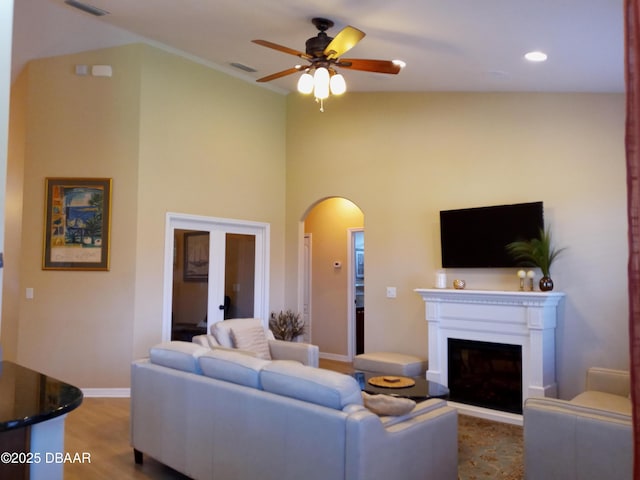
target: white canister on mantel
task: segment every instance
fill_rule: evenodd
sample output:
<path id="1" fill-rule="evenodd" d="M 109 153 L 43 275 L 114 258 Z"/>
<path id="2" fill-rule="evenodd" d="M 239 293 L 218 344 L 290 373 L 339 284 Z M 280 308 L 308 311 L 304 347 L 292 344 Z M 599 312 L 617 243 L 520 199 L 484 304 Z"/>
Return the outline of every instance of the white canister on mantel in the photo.
<path id="1" fill-rule="evenodd" d="M 436 280 L 435 284 L 436 288 L 440 289 L 444 289 L 447 288 L 447 280 L 446 271 L 444 270 L 438 270 L 436 273 Z"/>

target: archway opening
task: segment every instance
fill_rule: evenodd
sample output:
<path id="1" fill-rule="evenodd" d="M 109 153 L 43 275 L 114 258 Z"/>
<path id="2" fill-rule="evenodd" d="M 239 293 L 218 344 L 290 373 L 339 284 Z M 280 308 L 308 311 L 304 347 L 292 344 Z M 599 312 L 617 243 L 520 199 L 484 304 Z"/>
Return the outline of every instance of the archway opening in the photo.
<path id="1" fill-rule="evenodd" d="M 321 357 L 342 361 L 351 361 L 357 351 L 364 348 L 364 288 L 365 284 L 364 267 L 364 213 L 355 203 L 343 197 L 330 197 L 319 201 L 310 207 L 303 220 L 304 226 L 305 265 L 303 277 L 303 310 L 309 330 L 309 336 L 312 342 L 320 347 Z"/>

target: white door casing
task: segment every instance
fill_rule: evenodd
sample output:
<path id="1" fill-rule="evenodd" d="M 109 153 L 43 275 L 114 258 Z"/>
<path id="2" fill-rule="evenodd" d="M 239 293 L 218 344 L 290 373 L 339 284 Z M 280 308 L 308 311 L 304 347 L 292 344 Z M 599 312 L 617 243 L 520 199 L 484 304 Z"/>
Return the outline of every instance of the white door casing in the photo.
<path id="1" fill-rule="evenodd" d="M 269 314 L 269 250 L 270 225 L 266 223 L 175 213 L 170 212 L 166 214 L 165 233 L 165 245 L 163 289 L 162 341 L 171 340 L 173 284 L 174 229 L 206 231 L 210 233 L 209 254 L 209 276 L 207 317 L 208 321 L 207 332 L 212 323 L 223 320 L 223 311 L 218 308 L 224 303 L 225 243 L 225 234 L 230 233 L 254 235 L 256 240 L 255 247 L 254 311 L 254 316 L 260 318 L 265 326 L 268 326 Z"/>

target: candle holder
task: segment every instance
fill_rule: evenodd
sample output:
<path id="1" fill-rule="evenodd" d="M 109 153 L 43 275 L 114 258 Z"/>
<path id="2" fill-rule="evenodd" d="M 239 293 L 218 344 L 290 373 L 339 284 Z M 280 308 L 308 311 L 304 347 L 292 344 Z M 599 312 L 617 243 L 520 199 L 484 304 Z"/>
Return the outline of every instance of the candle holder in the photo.
<path id="1" fill-rule="evenodd" d="M 524 291 L 524 285 L 526 274 L 527 273 L 523 270 L 519 270 L 517 273 L 517 275 L 519 278 L 519 289 L 520 291 Z"/>
<path id="2" fill-rule="evenodd" d="M 526 275 L 529 280 L 529 291 L 533 291 L 534 289 L 534 277 L 535 275 L 534 271 L 530 270 L 526 273 Z"/>

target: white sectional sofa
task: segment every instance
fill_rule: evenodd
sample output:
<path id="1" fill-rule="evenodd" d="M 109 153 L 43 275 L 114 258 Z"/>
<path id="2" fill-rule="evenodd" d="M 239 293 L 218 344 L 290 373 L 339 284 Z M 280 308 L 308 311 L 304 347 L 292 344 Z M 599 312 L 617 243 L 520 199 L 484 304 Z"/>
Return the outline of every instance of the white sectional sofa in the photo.
<path id="1" fill-rule="evenodd" d="M 457 480 L 457 412 L 442 400 L 432 399 L 418 404 L 407 414 L 396 417 L 381 417 L 364 408 L 358 383 L 350 376 L 285 360 L 268 361 L 228 350 L 211 350 L 194 343 L 170 342 L 151 348 L 150 358 L 132 363 L 131 402 L 131 440 L 137 463 L 146 454 L 194 479 L 243 480 L 369 480 L 399 478 L 406 480 Z"/>
<path id="2" fill-rule="evenodd" d="M 318 367 L 319 363 L 319 347 L 308 343 L 301 343 L 277 340 L 269 329 L 263 326 L 262 321 L 257 318 L 238 318 L 225 320 L 215 323 L 211 326 L 211 333 L 194 336 L 191 341 L 200 345 L 213 349 L 234 349 L 250 355 L 256 356 L 256 352 L 239 348 L 234 341 L 234 332 L 249 332 L 257 330 L 261 332 L 260 338 L 254 337 L 250 345 L 260 351 L 260 340 L 264 342 L 264 348 L 268 349 L 271 359 L 278 360 L 295 360 L 307 365 Z"/>

